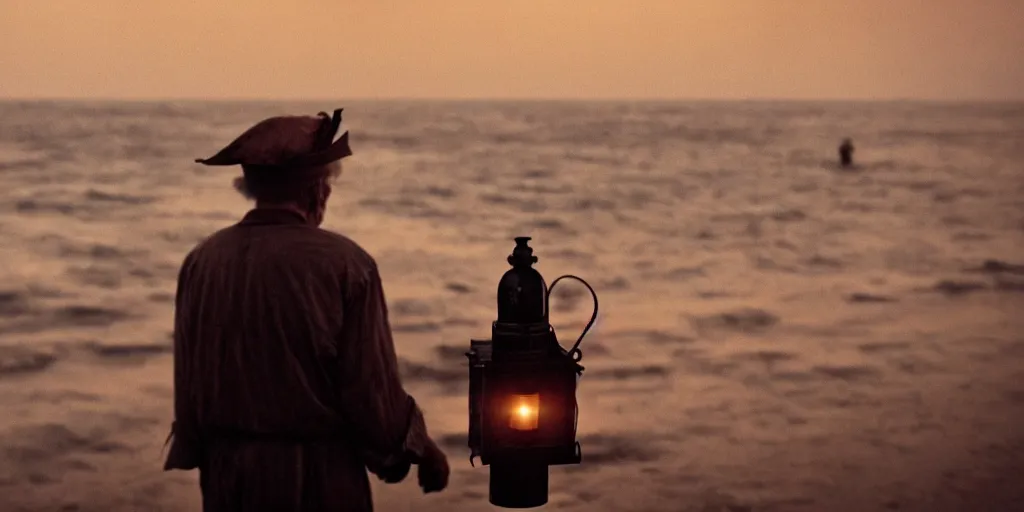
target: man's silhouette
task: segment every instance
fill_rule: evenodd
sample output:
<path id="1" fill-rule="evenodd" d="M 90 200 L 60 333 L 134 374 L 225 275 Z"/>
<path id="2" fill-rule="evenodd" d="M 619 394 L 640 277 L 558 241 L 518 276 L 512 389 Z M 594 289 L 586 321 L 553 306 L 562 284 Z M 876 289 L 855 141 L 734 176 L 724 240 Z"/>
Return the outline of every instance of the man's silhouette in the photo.
<path id="1" fill-rule="evenodd" d="M 178 279 L 174 332 L 174 425 L 165 469 L 199 469 L 204 511 L 371 511 L 372 505 L 367 469 L 389 483 L 402 480 L 415 462 L 424 493 L 445 489 L 449 472 L 445 456 L 428 436 L 422 413 L 400 383 L 381 279 L 374 259 L 351 239 L 319 228 L 331 190 L 330 181 L 340 173 L 340 159 L 351 155 L 347 132 L 334 141 L 341 119 L 340 108 L 333 115 L 276 117 L 259 122 L 210 159 L 196 160 L 207 165 L 242 165 L 243 173 L 235 187 L 257 203 L 238 224 L 220 230 L 198 245 L 185 257 Z"/>
<path id="2" fill-rule="evenodd" d="M 839 147 L 838 151 L 840 159 L 840 166 L 844 168 L 848 168 L 853 166 L 853 157 L 854 147 L 851 139 L 847 138 L 844 139 Z"/>

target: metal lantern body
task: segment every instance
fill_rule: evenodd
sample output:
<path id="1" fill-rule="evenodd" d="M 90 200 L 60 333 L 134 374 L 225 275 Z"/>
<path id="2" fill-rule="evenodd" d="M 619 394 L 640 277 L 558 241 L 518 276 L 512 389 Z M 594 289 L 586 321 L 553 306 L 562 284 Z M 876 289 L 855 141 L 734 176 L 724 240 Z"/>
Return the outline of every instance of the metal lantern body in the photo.
<path id="1" fill-rule="evenodd" d="M 578 347 L 583 335 L 569 352 L 560 346 L 548 319 L 548 300 L 550 292 L 543 278 L 532 266 L 537 260 L 528 244 L 529 237 L 518 237 L 513 254 L 507 258 L 512 267 L 502 278 L 498 287 L 498 319 L 492 324 L 492 338 L 488 340 L 472 340 L 469 352 L 470 393 L 469 400 L 469 445 L 472 459 L 478 456 L 483 465 L 490 465 L 490 500 L 493 505 L 508 508 L 528 508 L 546 504 L 548 492 L 548 466 L 581 463 L 581 450 L 576 438 L 577 404 L 575 395 L 578 380 L 584 368 L 578 364 L 583 355 Z M 596 297 L 591 326 L 596 317 Z"/>

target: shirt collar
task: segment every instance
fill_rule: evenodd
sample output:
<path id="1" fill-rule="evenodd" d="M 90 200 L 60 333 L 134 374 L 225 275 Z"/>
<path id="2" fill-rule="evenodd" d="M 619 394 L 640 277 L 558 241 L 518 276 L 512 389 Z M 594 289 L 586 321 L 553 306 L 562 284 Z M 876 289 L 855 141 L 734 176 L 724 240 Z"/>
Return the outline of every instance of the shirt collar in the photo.
<path id="1" fill-rule="evenodd" d="M 239 223 L 241 225 L 283 225 L 306 224 L 306 219 L 299 213 L 292 210 L 281 208 L 254 208 L 248 212 Z"/>

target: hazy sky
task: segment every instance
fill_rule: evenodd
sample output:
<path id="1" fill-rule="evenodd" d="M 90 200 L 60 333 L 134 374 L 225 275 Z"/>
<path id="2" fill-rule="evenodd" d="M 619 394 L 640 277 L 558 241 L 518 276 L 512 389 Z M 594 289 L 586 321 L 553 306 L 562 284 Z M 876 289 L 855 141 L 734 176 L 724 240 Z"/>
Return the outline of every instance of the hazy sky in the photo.
<path id="1" fill-rule="evenodd" d="M 825 98 L 1024 99 L 1024 0 L 518 0 L 0 0 L 0 97 L 205 98 L 321 99 L 325 98 Z"/>

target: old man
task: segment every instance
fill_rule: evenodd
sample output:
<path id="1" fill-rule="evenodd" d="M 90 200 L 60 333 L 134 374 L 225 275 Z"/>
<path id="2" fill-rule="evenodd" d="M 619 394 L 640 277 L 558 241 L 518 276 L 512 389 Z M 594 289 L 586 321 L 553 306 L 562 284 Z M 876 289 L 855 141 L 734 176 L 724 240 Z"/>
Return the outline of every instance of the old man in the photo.
<path id="1" fill-rule="evenodd" d="M 401 482 L 415 463 L 423 492 L 436 492 L 446 488 L 449 470 L 445 456 L 429 437 L 420 408 L 401 384 L 381 281 L 374 259 L 350 238 L 321 229 L 332 180 L 340 173 L 340 160 L 352 154 L 346 132 L 336 140 L 342 110 L 333 115 L 272 117 L 256 124 L 215 155 L 196 162 L 214 166 L 240 165 L 243 173 L 234 186 L 256 205 L 236 224 L 216 232 L 188 253 L 179 272 L 174 327 L 174 421 L 165 469 L 199 469 L 204 511 L 288 512 L 299 511 L 372 511 L 367 469 L 388 483 Z"/>

